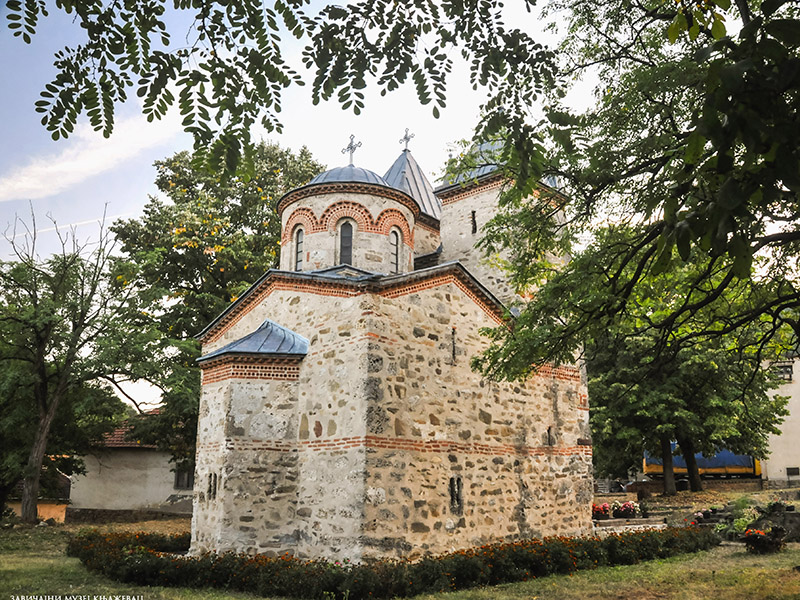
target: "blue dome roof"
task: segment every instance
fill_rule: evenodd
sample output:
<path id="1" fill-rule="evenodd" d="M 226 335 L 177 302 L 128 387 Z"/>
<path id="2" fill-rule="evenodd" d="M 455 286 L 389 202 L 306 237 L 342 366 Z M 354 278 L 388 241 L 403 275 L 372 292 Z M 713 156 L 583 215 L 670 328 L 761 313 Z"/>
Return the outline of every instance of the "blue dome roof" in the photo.
<path id="1" fill-rule="evenodd" d="M 367 169 L 349 165 L 347 166 L 334 168 L 320 174 L 313 178 L 307 185 L 321 184 L 326 183 L 365 183 L 374 184 L 391 187 L 384 179 L 375 173 Z"/>

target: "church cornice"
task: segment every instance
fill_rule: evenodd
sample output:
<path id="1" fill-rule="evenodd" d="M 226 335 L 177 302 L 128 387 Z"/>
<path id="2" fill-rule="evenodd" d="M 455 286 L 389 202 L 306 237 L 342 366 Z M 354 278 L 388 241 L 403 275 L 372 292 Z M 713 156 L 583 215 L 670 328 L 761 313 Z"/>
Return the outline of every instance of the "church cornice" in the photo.
<path id="1" fill-rule="evenodd" d="M 459 262 L 455 261 L 407 273 L 394 275 L 370 274 L 350 279 L 339 276 L 315 273 L 285 271 L 274 269 L 270 270 L 196 336 L 204 345 L 216 341 L 230 328 L 274 291 L 289 290 L 319 295 L 349 297 L 370 293 L 386 297 L 393 298 L 452 283 L 458 287 L 469 297 L 497 324 L 501 325 L 507 323 L 508 313 L 506 307 Z"/>
<path id="2" fill-rule="evenodd" d="M 481 176 L 475 179 L 471 179 L 467 181 L 454 183 L 446 186 L 441 187 L 435 190 L 436 196 L 441 200 L 443 205 L 452 203 L 489 187 L 496 187 L 501 184 L 505 179 L 501 171 L 497 170 Z"/>
<path id="3" fill-rule="evenodd" d="M 438 188 L 435 193 L 442 203 L 443 206 L 451 204 L 472 196 L 478 193 L 501 187 L 507 180 L 500 171 L 494 171 L 487 174 L 471 180 L 452 184 Z M 566 196 L 557 189 L 547 185 L 539 181 L 537 184 L 537 190 L 534 190 L 534 194 L 538 194 L 538 190 L 543 190 L 561 200 L 569 200 Z M 554 207 L 557 204 L 553 202 Z"/>

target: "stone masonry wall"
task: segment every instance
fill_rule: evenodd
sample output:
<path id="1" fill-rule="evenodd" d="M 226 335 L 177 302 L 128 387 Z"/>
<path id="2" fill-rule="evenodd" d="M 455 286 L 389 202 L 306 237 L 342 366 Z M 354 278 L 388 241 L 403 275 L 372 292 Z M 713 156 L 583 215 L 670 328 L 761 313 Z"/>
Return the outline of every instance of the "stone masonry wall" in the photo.
<path id="1" fill-rule="evenodd" d="M 443 251 L 439 262 L 459 261 L 502 302 L 507 303 L 514 297 L 514 293 L 502 271 L 483 255 L 483 251 L 474 247 L 482 236 L 481 229 L 495 214 L 497 205 L 497 197 L 502 181 L 498 180 L 475 188 L 467 188 L 457 195 L 442 199 L 441 236 Z M 476 230 L 473 234 L 473 213 Z"/>
<path id="2" fill-rule="evenodd" d="M 340 264 L 338 226 L 343 218 L 355 223 L 352 266 L 381 273 L 389 273 L 391 269 L 389 232 L 395 228 L 402 236 L 400 268 L 402 273 L 413 269 L 415 220 L 412 212 L 400 203 L 387 198 L 365 194 L 343 193 L 333 193 L 305 198 L 288 206 L 282 214 L 282 232 L 280 267 L 284 270 L 294 270 L 295 250 L 294 232 L 299 225 L 304 228 L 304 244 L 303 271 L 310 271 L 333 266 Z"/>
<path id="3" fill-rule="evenodd" d="M 396 298 L 382 298 L 370 323 L 375 335 L 368 348 L 369 380 L 377 391 L 368 408 L 367 487 L 366 491 L 365 556 L 405 555 L 444 551 L 524 536 L 574 535 L 590 533 L 592 492 L 591 453 L 585 380 L 576 366 L 544 370 L 524 384 L 486 382 L 469 368 L 469 358 L 487 345 L 477 329 L 495 325 L 457 286 L 447 285 Z M 451 479 L 460 487 L 461 503 L 452 503 Z"/>
<path id="4" fill-rule="evenodd" d="M 204 347 L 205 353 L 253 331 L 267 317 L 309 338 L 309 353 L 300 363 L 296 382 L 255 379 L 242 370 L 232 379 L 221 379 L 206 369 L 200 419 L 194 550 L 213 548 L 357 560 L 385 556 L 416 555 L 527 535 L 574 534 L 589 532 L 592 489 L 586 389 L 578 368 L 545 369 L 525 385 L 489 383 L 469 369 L 469 358 L 486 345 L 477 329 L 498 323 L 457 284 L 434 278 L 378 294 L 344 295 L 276 288 L 261 304 L 233 323 L 225 335 Z M 217 498 L 208 498 L 206 480 L 219 471 Z M 453 504 L 453 491 L 461 500 Z"/>
<path id="5" fill-rule="evenodd" d="M 260 388 L 261 383 L 244 381 L 231 388 L 227 422 L 232 428 L 223 436 L 230 450 L 222 459 L 233 472 L 227 472 L 223 529 L 232 533 L 217 534 L 223 543 L 211 547 L 263 553 L 291 552 L 299 556 L 315 556 L 360 558 L 364 495 L 364 446 L 356 441 L 364 437 L 366 353 L 365 316 L 359 316 L 371 307 L 371 299 L 361 296 L 338 298 L 280 289 L 267 297 L 263 304 L 240 319 L 223 338 L 203 348 L 205 352 L 253 331 L 267 316 L 310 339 L 309 353 L 301 363 L 293 399 L 286 398 L 290 391 Z M 202 402 L 222 406 L 225 401 L 221 392 L 205 384 Z M 280 427 L 262 425 L 281 411 Z M 264 501 L 265 490 L 272 490 L 282 501 Z M 198 475 L 203 462 L 198 445 Z M 198 523 L 196 540 L 202 537 L 199 530 L 207 527 Z M 201 431 L 205 422 L 201 414 Z"/>
<path id="6" fill-rule="evenodd" d="M 415 229 L 414 236 L 414 255 L 419 256 L 435 252 L 441 244 L 440 233 L 425 225 L 418 223 Z"/>

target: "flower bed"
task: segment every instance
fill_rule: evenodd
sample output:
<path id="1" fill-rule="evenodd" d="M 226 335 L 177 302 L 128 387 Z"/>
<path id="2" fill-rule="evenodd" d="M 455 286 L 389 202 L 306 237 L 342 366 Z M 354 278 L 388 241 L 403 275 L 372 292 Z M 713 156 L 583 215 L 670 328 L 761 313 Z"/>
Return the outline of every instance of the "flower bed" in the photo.
<path id="1" fill-rule="evenodd" d="M 747 551 L 756 554 L 766 554 L 780 552 L 785 546 L 785 532 L 781 527 L 776 527 L 766 531 L 755 529 L 747 529 L 741 539 L 745 543 Z"/>
<path id="2" fill-rule="evenodd" d="M 628 501 L 621 503 L 619 501 L 615 501 L 611 507 L 614 518 L 634 518 L 639 510 L 639 506 L 636 502 Z"/>
<path id="3" fill-rule="evenodd" d="M 609 503 L 604 503 L 599 505 L 592 503 L 592 518 L 595 520 L 604 520 L 610 518 L 610 507 Z"/>
<path id="4" fill-rule="evenodd" d="M 594 537 L 576 538 L 555 537 L 488 545 L 412 562 L 404 560 L 375 562 L 361 565 L 297 559 L 287 554 L 274 558 L 262 555 L 222 554 L 205 554 L 198 556 L 180 556 L 169 553 L 188 549 L 188 535 L 171 537 L 145 534 L 105 534 L 94 531 L 80 533 L 69 541 L 67 553 L 80 559 L 86 567 L 119 581 L 145 585 L 224 588 L 269 596 L 297 598 L 318 598 L 332 594 L 354 600 L 413 596 L 419 594 L 525 580 L 557 573 L 566 573 L 608 565 L 621 565 L 707 549 L 718 544 L 720 540 L 709 529 L 675 528 L 611 535 L 603 539 Z"/>

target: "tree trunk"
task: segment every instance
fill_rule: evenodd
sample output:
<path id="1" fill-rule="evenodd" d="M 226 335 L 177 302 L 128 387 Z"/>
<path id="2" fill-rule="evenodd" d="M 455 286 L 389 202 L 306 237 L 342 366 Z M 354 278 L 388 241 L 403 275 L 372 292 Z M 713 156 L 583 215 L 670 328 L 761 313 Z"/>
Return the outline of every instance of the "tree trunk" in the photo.
<path id="1" fill-rule="evenodd" d="M 47 444 L 48 435 L 54 418 L 59 398 L 57 397 L 52 400 L 46 412 L 39 421 L 29 457 L 26 465 L 21 502 L 21 517 L 24 523 L 38 523 L 38 508 L 37 504 L 40 485 L 40 475 Z"/>
<path id="2" fill-rule="evenodd" d="M 703 490 L 702 481 L 700 477 L 699 470 L 695 456 L 694 444 L 689 440 L 683 439 L 678 441 L 686 463 L 690 489 L 693 492 L 698 492 Z"/>
<path id="3" fill-rule="evenodd" d="M 662 436 L 660 440 L 661 448 L 661 454 L 663 469 L 663 492 L 665 496 L 671 496 L 677 493 L 674 474 L 671 441 L 669 436 Z"/>

